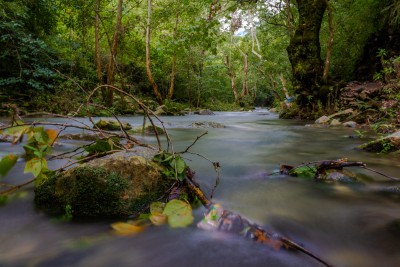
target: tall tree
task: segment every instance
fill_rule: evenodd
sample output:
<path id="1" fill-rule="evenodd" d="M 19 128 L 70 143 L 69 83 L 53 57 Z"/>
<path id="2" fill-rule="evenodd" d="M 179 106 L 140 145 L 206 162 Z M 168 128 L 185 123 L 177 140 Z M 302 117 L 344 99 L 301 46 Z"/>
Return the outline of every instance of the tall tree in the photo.
<path id="1" fill-rule="evenodd" d="M 100 6 L 101 0 L 96 0 L 95 5 L 95 54 L 96 70 L 98 81 L 101 85 L 103 83 L 103 79 L 102 68 L 101 60 L 100 41 Z"/>
<path id="2" fill-rule="evenodd" d="M 171 73 L 170 80 L 170 84 L 167 95 L 167 99 L 172 99 L 174 93 L 175 85 L 175 71 L 177 55 L 176 56 L 176 51 L 174 50 L 172 58 Z M 173 33 L 173 41 L 175 42 L 176 40 L 178 27 L 179 19 L 180 5 L 180 1 L 178 0 L 176 11 L 175 23 Z"/>
<path id="3" fill-rule="evenodd" d="M 149 81 L 153 89 L 153 92 L 155 96 L 158 103 L 161 104 L 163 103 L 163 98 L 159 90 L 157 85 L 154 80 L 151 70 L 150 46 L 151 28 L 150 30 L 151 24 L 152 4 L 152 0 L 148 0 L 147 11 L 147 15 L 146 36 L 146 70 L 148 78 Z"/>
<path id="4" fill-rule="evenodd" d="M 122 20 L 123 4 L 123 0 L 118 0 L 118 2 L 116 20 L 115 28 L 111 44 L 110 50 L 110 54 L 108 62 L 107 75 L 107 85 L 114 85 L 115 72 L 117 61 L 116 63 L 116 58 L 118 50 L 118 45 L 120 40 L 122 27 Z M 114 95 L 114 91 L 112 87 L 108 87 L 110 88 L 107 88 L 107 95 L 105 100 L 105 104 L 108 106 L 112 106 L 113 102 Z"/>
<path id="5" fill-rule="evenodd" d="M 304 111 L 311 111 L 313 105 L 320 100 L 324 103 L 325 97 L 320 91 L 322 83 L 322 78 L 324 66 L 320 55 L 321 49 L 319 40 L 321 25 L 325 11 L 327 7 L 325 0 L 296 0 L 299 16 L 299 20 L 294 34 L 291 38 L 287 50 L 292 69 L 293 82 L 294 92 L 298 95 L 297 102 Z"/>

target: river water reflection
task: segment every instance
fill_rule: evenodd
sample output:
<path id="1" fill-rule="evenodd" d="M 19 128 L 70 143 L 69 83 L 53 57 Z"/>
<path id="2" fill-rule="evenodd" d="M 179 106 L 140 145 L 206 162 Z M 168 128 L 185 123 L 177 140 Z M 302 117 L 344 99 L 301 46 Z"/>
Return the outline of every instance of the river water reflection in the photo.
<path id="1" fill-rule="evenodd" d="M 304 127 L 305 121 L 281 120 L 264 109 L 254 112 L 220 112 L 213 116 L 202 116 L 166 117 L 162 118 L 170 132 L 176 151 L 184 150 L 196 137 L 208 130 L 208 134 L 201 138 L 191 150 L 221 164 L 221 181 L 215 193 L 214 201 L 220 203 L 226 208 L 237 212 L 257 223 L 296 241 L 336 266 L 361 267 L 400 266 L 400 231 L 389 226 L 395 219 L 400 219 L 400 201 L 378 193 L 382 188 L 397 185 L 383 177 L 362 169 L 353 168 L 361 182 L 352 184 L 324 184 L 302 179 L 283 176 L 266 176 L 278 169 L 280 164 L 296 165 L 312 161 L 336 159 L 345 157 L 352 161 L 362 161 L 370 167 L 394 176 L 400 176 L 400 162 L 398 158 L 359 151 L 356 147 L 362 140 L 348 138 L 356 133 L 351 129 L 333 129 Z M 57 221 L 35 211 L 32 201 L 33 196 L 31 188 L 23 195 L 0 208 L 0 266 L 162 266 L 189 267 L 272 266 L 323 266 L 310 257 L 297 253 L 273 250 L 235 236 L 219 233 L 209 233 L 192 226 L 185 229 L 171 229 L 167 227 L 153 227 L 133 237 L 118 237 L 110 234 L 109 222 L 102 221 L 65 223 Z M 207 193 L 211 191 L 216 176 L 210 163 L 193 155 L 187 155 L 188 164 L 196 171 L 198 181 Z M 22 160 L 4 180 L 18 183 L 28 179 L 30 175 L 22 175 L 24 162 Z M 219 129 L 194 129 L 188 126 L 195 121 L 212 121 L 222 123 L 228 127 Z M 122 117 L 121 119 L 135 125 L 141 125 L 142 117 Z M 0 156 L 17 148 L 0 142 Z M 77 142 L 68 142 L 55 150 L 64 151 L 77 146 Z M 200 221 L 204 208 L 195 211 L 195 218 Z M 156 143 L 153 137 L 145 137 L 144 142 Z M 60 166 L 59 161 L 51 167 Z M 61 119 L 50 119 L 62 123 Z M 80 130 L 68 130 L 75 133 Z"/>

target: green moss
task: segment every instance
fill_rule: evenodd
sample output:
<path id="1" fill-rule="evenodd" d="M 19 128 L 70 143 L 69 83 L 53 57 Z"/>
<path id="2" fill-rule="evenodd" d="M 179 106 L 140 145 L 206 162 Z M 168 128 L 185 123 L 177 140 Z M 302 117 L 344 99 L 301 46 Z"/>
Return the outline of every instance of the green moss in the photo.
<path id="1" fill-rule="evenodd" d="M 108 173 L 105 169 L 97 168 L 82 167 L 76 169 L 66 176 L 54 176 L 47 182 L 36 189 L 35 202 L 38 206 L 53 214 L 60 214 L 67 205 L 71 206 L 73 213 L 82 216 L 107 216 L 120 215 L 126 213 L 127 208 L 130 204 L 128 199 L 123 199 L 123 192 L 128 189 L 128 180 L 120 178 L 115 172 Z"/>
<path id="2" fill-rule="evenodd" d="M 153 162 L 146 161 L 145 157 L 135 156 L 130 158 L 117 157 L 105 160 L 99 160 L 96 166 L 84 165 L 61 173 L 52 177 L 42 185 L 36 188 L 35 193 L 35 203 L 38 208 L 43 210 L 47 213 L 58 216 L 64 214 L 66 206 L 70 206 L 73 218 L 82 217 L 124 217 L 141 211 L 151 203 L 165 194 L 175 181 L 164 179 L 161 173 L 163 168 Z"/>
<path id="3" fill-rule="evenodd" d="M 370 152 L 383 153 L 383 154 L 392 152 L 397 151 L 397 149 L 395 145 L 393 145 L 390 139 L 387 139 L 383 138 L 385 139 L 380 139 L 372 141 L 369 142 L 358 147 L 360 148 Z"/>
<path id="4" fill-rule="evenodd" d="M 114 120 L 106 120 L 100 119 L 96 124 L 97 127 L 104 130 L 114 130 L 118 131 L 121 130 L 121 126 L 118 121 Z M 128 130 L 132 129 L 131 125 L 128 123 L 126 123 L 122 122 L 122 127 L 124 130 Z"/>

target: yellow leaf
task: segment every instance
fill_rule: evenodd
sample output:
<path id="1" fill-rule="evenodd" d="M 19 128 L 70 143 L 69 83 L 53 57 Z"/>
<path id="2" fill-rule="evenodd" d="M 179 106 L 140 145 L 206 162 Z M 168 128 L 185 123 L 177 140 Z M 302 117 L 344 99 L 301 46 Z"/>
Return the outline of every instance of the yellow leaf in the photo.
<path id="1" fill-rule="evenodd" d="M 157 215 L 162 214 L 165 207 L 165 203 L 161 202 L 152 202 L 150 205 L 150 213 L 153 215 Z"/>
<path id="2" fill-rule="evenodd" d="M 47 129 L 46 132 L 48 136 L 51 141 L 50 144 L 53 145 L 58 135 L 58 132 L 55 130 L 51 129 Z"/>
<path id="3" fill-rule="evenodd" d="M 3 132 L 5 136 L 9 136 L 13 137 L 12 145 L 13 144 L 14 144 L 20 141 L 21 141 L 22 136 L 30 130 L 30 126 L 15 126 L 4 130 L 4 132 Z"/>
<path id="4" fill-rule="evenodd" d="M 129 235 L 133 235 L 142 232 L 144 229 L 144 227 L 142 226 L 133 225 L 129 223 L 121 222 L 117 222 L 112 224 L 111 225 L 117 235 L 125 236 Z"/>
<path id="5" fill-rule="evenodd" d="M 152 214 L 149 218 L 150 220 L 154 225 L 159 226 L 165 224 L 167 221 L 168 216 L 167 216 L 163 214 Z"/>
<path id="6" fill-rule="evenodd" d="M 26 173 L 30 172 L 36 177 L 45 169 L 47 169 L 47 163 L 45 158 L 39 158 L 35 157 L 28 161 L 27 161 L 24 169 L 24 173 Z"/>

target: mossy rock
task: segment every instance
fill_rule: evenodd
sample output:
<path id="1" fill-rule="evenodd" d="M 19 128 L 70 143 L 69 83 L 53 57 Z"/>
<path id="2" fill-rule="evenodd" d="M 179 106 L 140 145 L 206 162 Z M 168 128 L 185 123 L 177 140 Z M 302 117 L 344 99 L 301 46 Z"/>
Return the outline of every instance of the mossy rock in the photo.
<path id="1" fill-rule="evenodd" d="M 139 134 L 143 133 L 146 135 L 155 135 L 155 132 L 156 130 L 158 135 L 162 135 L 166 133 L 165 132 L 163 128 L 156 126 L 155 127 L 155 131 L 152 125 L 146 125 L 143 132 L 143 127 L 135 127 L 131 130 L 128 132 L 134 134 Z"/>
<path id="2" fill-rule="evenodd" d="M 71 207 L 73 217 L 125 217 L 140 212 L 152 202 L 164 195 L 174 182 L 174 180 L 165 178 L 163 174 L 164 168 L 149 159 L 153 153 L 150 151 L 146 158 L 141 156 L 149 152 L 146 152 L 141 155 L 119 154 L 95 160 L 72 169 L 62 172 L 52 177 L 42 185 L 35 189 L 35 203 L 38 208 L 52 215 L 61 215 L 67 206 Z"/>
<path id="3" fill-rule="evenodd" d="M 400 150 L 400 132 L 396 132 L 392 134 L 387 136 L 364 144 L 360 146 L 360 148 L 370 152 L 386 153 L 395 152 Z"/>
<path id="4" fill-rule="evenodd" d="M 132 129 L 131 125 L 129 123 L 123 122 L 120 125 L 118 121 L 114 120 L 106 120 L 100 119 L 96 124 L 96 125 L 99 129 L 106 130 L 117 131 L 121 130 L 121 126 L 124 130 L 128 130 Z"/>

